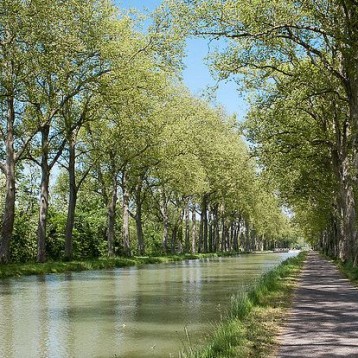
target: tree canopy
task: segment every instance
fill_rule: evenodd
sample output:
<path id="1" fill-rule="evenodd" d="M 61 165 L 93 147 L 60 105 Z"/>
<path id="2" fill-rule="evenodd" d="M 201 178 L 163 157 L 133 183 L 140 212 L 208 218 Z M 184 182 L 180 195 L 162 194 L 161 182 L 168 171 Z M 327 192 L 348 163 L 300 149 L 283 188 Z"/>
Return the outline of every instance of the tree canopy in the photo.
<path id="1" fill-rule="evenodd" d="M 293 229 L 282 209 L 282 196 L 291 205 L 296 203 L 285 186 L 285 179 L 275 171 L 278 186 L 269 185 L 266 174 L 276 166 L 283 166 L 287 159 L 269 155 L 269 151 L 281 151 L 286 144 L 275 142 L 270 119 L 277 130 L 284 131 L 286 124 L 295 122 L 292 113 L 298 106 L 297 90 L 303 107 L 297 121 L 307 140 L 304 153 L 290 172 L 296 185 L 308 185 L 298 202 L 311 197 L 312 179 L 305 184 L 301 169 L 311 155 L 316 177 L 323 180 L 321 158 L 325 157 L 330 171 L 331 150 L 327 142 L 337 140 L 331 128 L 335 121 L 325 123 L 329 139 L 319 134 L 321 124 L 310 115 L 309 89 L 304 94 L 302 80 L 312 78 L 310 67 L 315 68 L 314 58 L 310 63 L 297 47 L 280 47 L 285 40 L 274 36 L 265 42 L 269 33 L 252 36 L 243 29 L 250 24 L 250 32 L 263 32 L 258 14 L 270 13 L 268 5 L 255 15 L 250 13 L 249 5 L 232 2 L 167 2 L 154 16 L 146 31 L 138 31 L 138 20 L 106 0 L 36 1 L 9 0 L 0 4 L 0 117 L 1 135 L 0 166 L 2 173 L 2 212 L 0 262 L 75 258 L 80 257 L 187 252 L 246 251 L 275 247 L 278 241 L 287 246 Z M 204 99 L 192 95 L 180 79 L 185 38 L 188 33 L 206 36 L 226 36 L 230 41 L 229 49 L 217 56 L 215 65 L 222 77 L 242 71 L 249 89 L 260 89 L 244 133 L 259 142 L 256 147 L 262 170 L 248 149 L 236 118 Z M 313 114 L 323 118 L 330 105 L 335 107 L 339 129 L 352 120 L 341 80 L 317 53 L 317 58 L 328 75 L 323 80 L 316 71 L 317 83 L 311 85 L 312 99 L 321 105 Z M 299 134 L 287 134 L 288 143 L 298 150 Z M 332 185 L 324 191 L 327 196 L 335 189 L 337 178 L 332 175 Z M 238 12 L 242 15 L 242 24 L 231 25 L 229 19 L 237 20 Z M 330 85 L 332 101 L 318 91 L 326 91 Z M 289 17 L 294 8 L 287 8 L 281 18 Z M 298 221 L 310 219 L 304 210 Z M 222 20 L 213 22 L 218 12 L 223 14 Z M 348 155 L 351 159 L 352 145 L 347 144 Z M 315 38 L 307 38 L 308 43 L 316 44 Z M 322 228 L 332 223 L 322 220 Z M 292 63 L 284 62 L 292 54 Z M 274 120 L 279 114 L 283 121 Z M 317 135 L 310 132 L 312 125 Z"/>
<path id="2" fill-rule="evenodd" d="M 358 8 L 356 1 L 251 1 L 245 2 L 212 0 L 208 1 L 167 1 L 162 8 L 162 12 L 171 15 L 186 35 L 203 37 L 213 40 L 221 40 L 218 49 L 212 55 L 212 65 L 221 78 L 235 77 L 241 89 L 251 93 L 251 107 L 245 125 L 245 133 L 253 143 L 253 151 L 260 161 L 265 177 L 276 183 L 281 199 L 294 210 L 295 218 L 306 232 L 308 239 L 331 255 L 357 263 L 358 251 L 356 204 L 357 183 L 358 89 L 358 44 L 357 40 Z"/>

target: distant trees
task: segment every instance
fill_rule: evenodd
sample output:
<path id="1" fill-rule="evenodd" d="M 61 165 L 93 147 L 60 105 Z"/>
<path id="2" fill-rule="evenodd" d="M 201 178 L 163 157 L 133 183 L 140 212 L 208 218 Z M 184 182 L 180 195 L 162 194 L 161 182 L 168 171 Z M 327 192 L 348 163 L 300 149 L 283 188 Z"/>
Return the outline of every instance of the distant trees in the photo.
<path id="1" fill-rule="evenodd" d="M 275 246 L 275 240 L 285 238 L 289 228 L 273 190 L 266 190 L 262 179 L 248 153 L 235 120 L 203 100 L 193 97 L 178 80 L 183 44 L 181 33 L 167 24 L 167 19 L 156 19 L 146 35 L 134 30 L 134 20 L 119 12 L 106 0 L 35 1 L 29 2 L 10 0 L 0 4 L 0 120 L 1 132 L 0 167 L 2 172 L 3 216 L 1 228 L 0 262 L 55 259 L 107 255 L 143 255 L 147 253 L 205 252 L 260 249 Z"/>
<path id="2" fill-rule="evenodd" d="M 298 221 L 308 230 L 307 235 L 325 251 L 344 260 L 350 260 L 356 264 L 358 260 L 358 248 L 356 207 L 358 156 L 357 152 L 358 126 L 358 44 L 357 40 L 358 8 L 356 1 L 280 1 L 248 2 L 211 0 L 199 1 L 166 2 L 163 12 L 169 9 L 182 31 L 193 35 L 225 39 L 226 47 L 214 56 L 213 65 L 223 79 L 236 74 L 242 87 L 255 92 L 255 99 L 247 124 L 249 137 L 256 142 L 254 149 L 264 165 L 263 169 L 278 183 L 281 197 L 293 207 Z"/>

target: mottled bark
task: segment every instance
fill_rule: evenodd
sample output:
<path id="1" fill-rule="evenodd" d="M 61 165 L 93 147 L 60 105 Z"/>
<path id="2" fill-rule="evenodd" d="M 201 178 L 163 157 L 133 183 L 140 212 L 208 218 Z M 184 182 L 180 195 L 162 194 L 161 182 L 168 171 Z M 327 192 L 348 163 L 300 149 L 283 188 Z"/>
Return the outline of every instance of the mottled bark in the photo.
<path id="1" fill-rule="evenodd" d="M 129 207 L 130 195 L 128 187 L 127 179 L 127 175 L 125 171 L 124 170 L 122 177 L 122 190 L 123 194 L 122 203 L 122 221 L 123 219 L 122 228 L 123 253 L 127 256 L 131 256 L 130 240 L 129 229 Z"/>
<path id="2" fill-rule="evenodd" d="M 208 198 L 206 194 L 204 194 L 202 199 L 201 208 L 201 220 L 200 224 L 199 245 L 199 252 L 207 252 L 208 250 L 208 215 L 207 211 L 208 207 Z"/>
<path id="3" fill-rule="evenodd" d="M 46 125 L 41 128 L 41 145 L 42 149 L 41 164 L 41 175 L 40 194 L 39 217 L 37 232 L 37 261 L 41 263 L 45 262 L 46 258 L 46 251 L 45 246 L 47 230 L 47 220 L 49 204 L 49 180 L 50 176 L 49 153 L 49 132 L 50 128 L 49 125 Z"/>
<path id="4" fill-rule="evenodd" d="M 162 217 L 163 223 L 163 229 L 162 244 L 162 248 L 165 254 L 168 250 L 169 230 L 169 218 L 166 195 L 163 188 L 160 193 L 160 209 Z"/>
<path id="5" fill-rule="evenodd" d="M 218 211 L 219 205 L 217 204 L 216 203 L 213 207 L 212 215 L 213 237 L 213 251 L 215 252 L 217 251 L 220 239 L 219 234 L 219 222 Z"/>
<path id="6" fill-rule="evenodd" d="M 239 235 L 239 226 L 238 222 L 234 222 L 233 225 L 233 249 L 236 253 L 239 249 L 239 245 L 238 241 Z"/>
<path id="7" fill-rule="evenodd" d="M 75 140 L 72 134 L 68 141 L 69 147 L 69 164 L 68 168 L 69 180 L 69 197 L 67 214 L 67 218 L 65 232 L 65 258 L 68 260 L 72 259 L 73 255 L 73 232 L 75 217 L 75 211 L 77 200 L 77 189 L 76 185 L 75 164 Z"/>
<path id="8" fill-rule="evenodd" d="M 108 205 L 108 212 L 107 216 L 108 216 L 107 238 L 108 252 L 108 256 L 114 256 L 115 252 L 114 248 L 115 236 L 115 230 L 116 212 L 118 196 L 118 188 L 117 179 L 115 175 L 112 179 L 112 189 L 111 194 L 110 201 Z"/>
<path id="9" fill-rule="evenodd" d="M 16 186 L 15 177 L 15 163 L 14 140 L 14 129 L 13 127 L 15 118 L 14 103 L 13 97 L 7 100 L 7 131 L 5 143 L 6 151 L 6 161 L 5 165 L 2 169 L 5 175 L 6 181 L 6 189 L 4 209 L 2 220 L 0 252 L 0 263 L 4 263 L 8 262 L 10 253 L 9 251 L 10 247 L 10 242 L 13 234 L 15 214 L 15 184 Z"/>
<path id="10" fill-rule="evenodd" d="M 136 187 L 135 193 L 136 213 L 135 215 L 136 229 L 137 238 L 138 250 L 139 255 L 144 255 L 145 253 L 145 244 L 143 234 L 142 212 L 142 183 L 140 180 L 140 182 Z"/>
<path id="11" fill-rule="evenodd" d="M 220 244 L 220 248 L 221 252 L 223 252 L 225 251 L 226 237 L 226 230 L 225 219 L 223 215 L 221 218 L 221 233 Z"/>
<path id="12" fill-rule="evenodd" d="M 244 251 L 247 252 L 251 251 L 251 232 L 249 224 L 246 220 L 245 223 L 245 238 L 244 247 Z"/>
<path id="13" fill-rule="evenodd" d="M 178 232 L 178 228 L 177 224 L 174 224 L 172 231 L 171 240 L 171 254 L 174 255 L 176 251 L 176 244 Z"/>
<path id="14" fill-rule="evenodd" d="M 358 181 L 358 88 L 358 33 L 357 29 L 358 23 L 358 7 L 355 1 L 348 1 L 341 7 L 345 22 L 345 43 L 342 47 L 343 63 L 344 73 L 346 78 L 345 85 L 349 106 L 350 129 L 352 141 L 351 156 L 351 161 L 344 166 L 343 179 L 344 183 L 343 188 L 344 213 L 345 249 L 345 256 L 354 263 L 355 267 L 357 265 L 358 255 L 358 245 L 355 195 L 353 187 L 357 187 Z M 352 164 L 354 169 L 350 169 Z"/>
<path id="15" fill-rule="evenodd" d="M 214 221 L 213 216 L 211 205 L 209 205 L 208 216 L 208 250 L 209 252 L 213 252 L 214 250 L 214 229 L 213 225 Z"/>
<path id="16" fill-rule="evenodd" d="M 196 253 L 197 235 L 197 228 L 196 211 L 195 204 L 193 204 L 191 212 L 192 227 L 191 230 L 191 251 L 193 254 Z"/>
<path id="17" fill-rule="evenodd" d="M 350 243 L 352 250 L 351 260 L 352 260 L 355 267 L 358 263 L 358 246 L 357 223 L 355 195 L 353 188 L 358 186 L 358 49 L 355 55 L 355 70 L 353 76 L 352 83 L 352 97 L 350 101 L 350 112 L 351 120 L 354 124 L 354 128 L 353 153 L 354 171 L 352 175 L 352 183 L 348 184 L 346 189 L 347 195 L 346 197 L 347 213 L 349 219 L 349 223 L 347 223 L 347 229 L 349 233 L 350 237 Z M 358 25 L 358 15 L 356 14 L 357 19 L 356 25 Z"/>
<path id="18" fill-rule="evenodd" d="M 185 251 L 186 253 L 190 252 L 190 212 L 189 201 L 188 201 L 184 209 L 184 233 Z"/>

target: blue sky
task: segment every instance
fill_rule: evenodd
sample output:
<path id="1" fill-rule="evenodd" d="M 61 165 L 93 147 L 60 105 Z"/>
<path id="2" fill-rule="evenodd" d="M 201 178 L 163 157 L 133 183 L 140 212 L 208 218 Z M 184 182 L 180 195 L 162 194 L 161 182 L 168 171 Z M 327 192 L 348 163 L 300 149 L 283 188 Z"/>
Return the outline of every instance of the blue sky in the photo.
<path id="1" fill-rule="evenodd" d="M 187 56 L 184 61 L 186 67 L 183 73 L 183 79 L 186 84 L 194 95 L 200 95 L 208 86 L 212 86 L 215 84 L 215 80 L 211 76 L 209 70 L 205 62 L 205 58 L 208 53 L 208 41 L 201 39 L 189 39 L 187 42 Z M 235 83 L 231 81 L 227 83 L 220 83 L 217 93 L 216 98 L 217 103 L 223 106 L 229 114 L 236 113 L 238 116 L 239 120 L 242 120 L 247 110 L 247 104 L 237 91 Z M 142 11 L 146 10 L 152 11 L 161 4 L 161 0 L 115 0 L 115 3 L 122 8 L 133 8 Z"/>

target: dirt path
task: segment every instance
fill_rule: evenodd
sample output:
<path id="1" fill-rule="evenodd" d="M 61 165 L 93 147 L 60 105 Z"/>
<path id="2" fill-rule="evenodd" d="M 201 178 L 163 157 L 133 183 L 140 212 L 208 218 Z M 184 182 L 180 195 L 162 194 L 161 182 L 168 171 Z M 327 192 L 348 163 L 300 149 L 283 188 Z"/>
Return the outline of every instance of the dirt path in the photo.
<path id="1" fill-rule="evenodd" d="M 293 357 L 299 357 L 303 358 L 310 357 L 358 357 L 358 290 L 352 286 L 348 280 L 344 279 L 334 265 L 321 258 L 315 253 L 309 253 L 298 287 L 295 294 L 293 308 L 288 318 L 282 335 L 279 340 L 281 344 L 278 354 L 278 358 Z"/>

